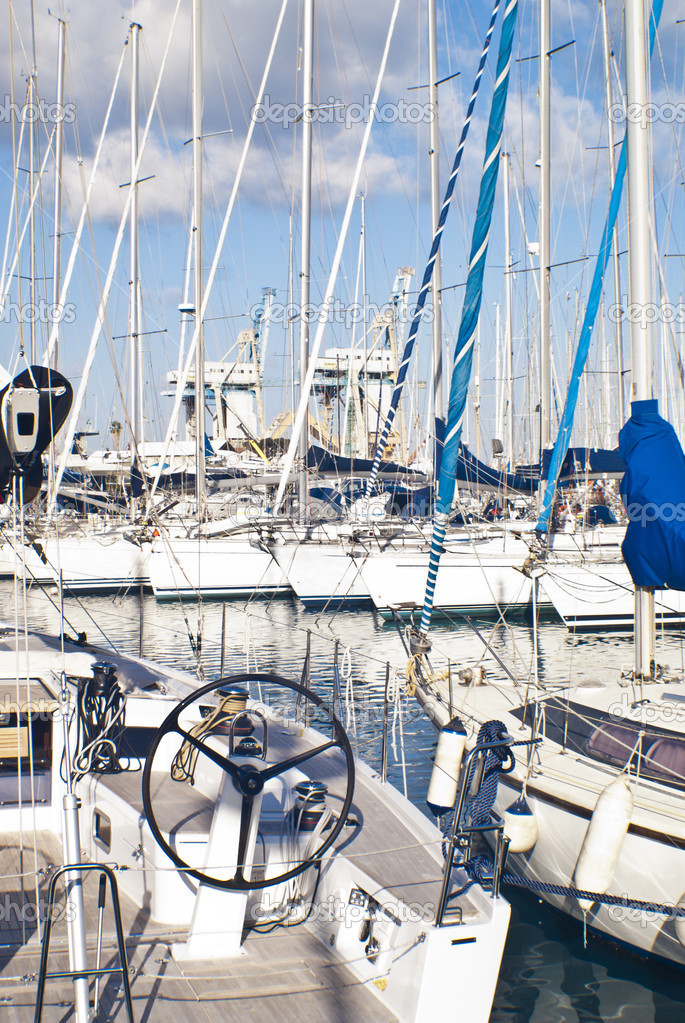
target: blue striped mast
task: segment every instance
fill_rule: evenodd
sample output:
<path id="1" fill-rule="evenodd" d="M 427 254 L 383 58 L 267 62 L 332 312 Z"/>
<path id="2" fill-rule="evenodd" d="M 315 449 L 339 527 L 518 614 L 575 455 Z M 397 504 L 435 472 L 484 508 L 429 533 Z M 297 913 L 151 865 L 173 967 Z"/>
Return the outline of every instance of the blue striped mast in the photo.
<path id="1" fill-rule="evenodd" d="M 377 477 L 383 453 L 394 421 L 416 340 L 425 304 L 430 288 L 434 269 L 438 257 L 443 231 L 460 167 L 481 80 L 485 67 L 498 12 L 501 5 L 501 0 L 495 0 L 474 84 L 451 173 L 446 190 L 430 252 L 416 305 L 415 312 L 405 346 L 390 404 L 384 424 L 377 446 L 367 484 L 366 494 L 369 495 Z"/>
<path id="2" fill-rule="evenodd" d="M 579 392 L 580 382 L 588 357 L 592 333 L 600 303 L 604 275 L 611 255 L 613 231 L 618 214 L 626 171 L 627 141 L 624 136 L 612 190 L 599 253 L 596 262 L 584 319 L 575 356 L 561 423 L 547 473 L 544 493 L 535 530 L 543 535 L 548 533 L 553 501 L 556 491 L 561 467 L 569 447 Z M 650 58 L 653 51 L 657 29 L 663 8 L 663 0 L 654 0 L 649 23 L 649 42 Z"/>
<path id="3" fill-rule="evenodd" d="M 450 389 L 448 420 L 438 483 L 430 556 L 420 631 L 425 636 L 430 625 L 438 569 L 449 516 L 454 500 L 456 473 L 462 427 L 472 366 L 473 349 L 482 297 L 482 288 L 499 167 L 514 34 L 516 28 L 518 0 L 508 0 L 505 10 L 500 40 L 495 84 L 486 139 L 485 155 L 472 242 L 461 321 L 454 356 L 454 364 Z"/>

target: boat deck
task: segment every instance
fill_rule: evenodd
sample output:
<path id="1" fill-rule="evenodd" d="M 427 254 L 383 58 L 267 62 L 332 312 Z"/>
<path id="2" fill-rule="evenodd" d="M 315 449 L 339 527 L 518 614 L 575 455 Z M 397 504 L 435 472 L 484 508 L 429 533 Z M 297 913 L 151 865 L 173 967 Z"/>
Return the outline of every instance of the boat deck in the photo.
<path id="1" fill-rule="evenodd" d="M 383 1023 L 396 1019 L 305 926 L 265 934 L 249 933 L 244 944 L 245 955 L 236 960 L 178 963 L 171 957 L 170 943 L 186 938 L 185 931 L 174 932 L 155 924 L 147 913 L 120 892 L 136 1023 L 187 1023 L 193 1017 L 211 1023 L 243 1023 L 265 1019 L 303 1023 L 366 1021 Z M 2 911 L 0 923 L 0 1003 L 4 1022 L 25 1023 L 33 1020 L 41 948 L 35 922 L 35 866 L 32 834 L 24 836 L 23 858 L 19 833 L 4 835 L 0 858 Z M 73 1017 L 73 986 L 69 980 L 48 980 L 43 1015 L 46 1023 L 64 1023 Z M 101 981 L 100 1020 L 123 1021 L 127 1019 L 120 978 L 115 974 Z M 89 965 L 94 965 L 97 928 L 97 878 L 92 876 L 84 883 Z M 54 923 L 48 971 L 68 970 L 65 922 Z M 52 833 L 36 833 L 37 869 L 62 861 L 61 846 Z M 105 918 L 102 966 L 117 966 L 117 957 L 113 915 L 108 901 Z M 48 876 L 40 880 L 40 901 L 47 898 Z M 25 919 L 25 932 L 22 936 L 21 918 Z M 24 874 L 23 891 L 19 874 Z"/>
<path id="2" fill-rule="evenodd" d="M 414 819 L 405 822 L 398 814 L 391 787 L 372 783 L 364 771 L 357 770 L 354 797 L 349 815 L 350 827 L 343 830 L 335 847 L 393 898 L 419 909 L 426 922 L 434 920 L 443 879 L 443 864 L 441 836 L 427 831 L 427 824 L 415 808 L 403 807 Z M 181 822 L 195 830 L 209 830 L 214 805 L 193 788 L 170 781 L 168 773 L 152 774 L 151 793 L 158 822 L 163 831 L 171 831 Z M 328 786 L 330 804 L 337 810 L 342 798 L 341 771 L 342 759 L 337 749 L 318 755 L 309 765 L 315 764 L 315 777 Z M 100 776 L 99 783 L 120 797 L 140 814 L 144 814 L 140 773 L 124 773 Z M 270 742 L 270 760 L 281 761 L 312 747 L 307 737 L 281 733 L 272 728 Z M 478 911 L 468 893 L 459 901 L 463 920 L 476 918 Z"/>

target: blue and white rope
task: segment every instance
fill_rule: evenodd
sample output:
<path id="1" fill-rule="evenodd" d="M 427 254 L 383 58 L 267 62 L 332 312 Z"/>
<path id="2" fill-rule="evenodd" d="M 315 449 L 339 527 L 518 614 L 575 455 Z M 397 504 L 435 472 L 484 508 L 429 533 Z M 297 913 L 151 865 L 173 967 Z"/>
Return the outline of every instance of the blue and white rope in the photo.
<path id="1" fill-rule="evenodd" d="M 425 635 L 430 625 L 438 569 L 447 522 L 453 503 L 461 433 L 472 366 L 473 348 L 482 296 L 482 287 L 499 166 L 513 41 L 517 18 L 518 0 L 507 0 L 499 46 L 496 78 L 487 133 L 485 155 L 472 242 L 462 315 L 455 353 L 449 400 L 448 422 L 438 483 L 432 542 L 420 632 Z"/>

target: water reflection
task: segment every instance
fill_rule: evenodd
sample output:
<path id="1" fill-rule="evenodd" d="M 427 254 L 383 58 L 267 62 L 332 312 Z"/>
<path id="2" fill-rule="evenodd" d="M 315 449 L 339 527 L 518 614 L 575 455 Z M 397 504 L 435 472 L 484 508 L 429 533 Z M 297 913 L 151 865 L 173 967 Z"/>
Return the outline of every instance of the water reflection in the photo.
<path id="1" fill-rule="evenodd" d="M 373 768 L 380 769 L 386 665 L 391 664 L 391 689 L 399 689 L 407 659 L 396 629 L 368 611 L 310 614 L 290 599 L 238 603 L 158 604 L 151 595 L 132 593 L 121 596 L 64 598 L 66 633 L 86 632 L 91 643 L 138 655 L 146 656 L 195 673 L 204 681 L 219 677 L 222 660 L 224 676 L 247 670 L 275 672 L 298 681 L 309 644 L 312 689 L 330 700 L 333 696 L 336 641 L 341 693 L 341 714 L 356 749 Z M 585 949 L 580 928 L 518 892 L 509 895 L 514 913 L 490 1023 L 586 1023 L 617 1020 L 626 1023 L 685 1023 L 681 978 L 667 968 L 645 964 L 592 938 Z M 541 626 L 538 645 L 538 671 L 541 682 L 568 683 L 604 677 L 615 677 L 633 658 L 630 636 L 572 636 L 562 625 L 551 622 Z M 400 696 L 388 715 L 389 779 L 423 810 L 435 745 L 435 733 L 414 702 Z M 455 686 L 460 667 L 484 665 L 491 685 L 505 680 L 506 672 L 465 622 L 436 619 L 432 627 L 432 667 L 452 671 Z M 530 624 L 479 623 L 478 628 L 498 657 L 519 682 L 525 683 L 533 669 L 533 636 Z M 25 594 L 26 615 L 30 628 L 61 631 L 57 596 L 34 587 Z M 660 635 L 658 661 L 685 672 L 685 657 L 682 633 Z M 17 608 L 21 620 L 25 601 L 20 591 L 17 603 L 11 582 L 0 582 L 0 616 L 12 628 Z"/>

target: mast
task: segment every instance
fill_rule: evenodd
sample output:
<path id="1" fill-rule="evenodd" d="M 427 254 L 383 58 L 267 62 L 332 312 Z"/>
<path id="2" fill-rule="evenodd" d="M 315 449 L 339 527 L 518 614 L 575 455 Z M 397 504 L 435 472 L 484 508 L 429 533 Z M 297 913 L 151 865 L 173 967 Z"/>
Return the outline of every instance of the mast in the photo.
<path id="1" fill-rule="evenodd" d="M 57 85 L 56 95 L 57 115 L 55 138 L 54 212 L 53 267 L 52 305 L 53 316 L 59 316 L 59 304 L 61 280 L 61 232 L 62 210 L 62 178 L 64 127 L 64 97 L 65 93 L 64 78 L 66 39 L 66 23 L 59 18 Z M 56 332 L 54 345 L 49 363 L 52 368 L 56 370 L 58 363 L 58 344 L 59 334 Z"/>
<path id="2" fill-rule="evenodd" d="M 504 424 L 503 423 L 504 413 L 503 409 L 504 401 L 503 403 L 502 340 L 501 317 L 501 305 L 498 301 L 495 306 L 496 363 L 495 365 L 496 379 L 496 438 L 501 443 L 503 435 Z M 493 446 L 493 455 L 496 453 Z"/>
<path id="3" fill-rule="evenodd" d="M 48 343 L 48 366 L 52 369 L 57 370 L 59 353 L 58 348 L 59 343 L 61 272 L 62 180 L 64 127 L 64 98 L 65 94 L 64 79 L 66 48 L 66 22 L 58 18 L 58 54 L 56 100 L 57 118 L 55 130 L 54 219 L 52 304 L 54 343 L 51 351 Z M 51 443 L 48 454 L 49 464 L 47 476 L 47 507 L 51 508 L 54 498 L 54 443 Z"/>
<path id="4" fill-rule="evenodd" d="M 513 471 L 514 457 L 514 395 L 513 378 L 512 285 L 512 262 L 510 235 L 509 183 L 510 169 L 510 158 L 508 153 L 503 153 L 502 158 L 504 162 L 504 228 L 505 250 L 505 294 L 506 298 L 505 315 L 505 365 L 506 387 L 506 428 L 507 436 L 505 448 L 505 452 L 509 470 Z"/>
<path id="5" fill-rule="evenodd" d="M 550 305 L 550 126 L 550 0 L 541 0 L 540 11 L 540 46 L 539 69 L 540 119 L 539 232 L 540 335 L 540 460 L 544 449 L 549 447 L 551 439 L 551 352 Z"/>
<path id="6" fill-rule="evenodd" d="M 476 344 L 476 373 L 474 383 L 474 398 L 473 402 L 474 416 L 474 452 L 476 459 L 480 459 L 480 420 L 481 398 L 481 329 L 480 318 L 477 325 Z"/>
<path id="7" fill-rule="evenodd" d="M 651 240 L 649 231 L 650 201 L 648 148 L 649 142 L 649 127 L 644 118 L 629 117 L 626 124 L 628 171 L 628 188 L 629 270 L 631 305 L 646 312 L 651 306 Z M 627 110 L 646 111 L 648 94 L 645 40 L 645 14 L 643 0 L 625 0 L 626 76 Z M 644 401 L 652 398 L 651 358 L 652 354 L 652 328 L 647 315 L 631 317 L 630 330 L 632 370 L 631 402 Z M 653 667 L 655 644 L 654 591 L 635 587 L 635 670 L 637 678 L 650 677 Z"/>
<path id="8" fill-rule="evenodd" d="M 313 96 L 313 46 L 314 0 L 304 0 L 303 19 L 303 90 L 302 115 L 301 221 L 300 302 L 299 371 L 300 400 L 303 401 L 307 386 L 307 375 L 309 360 L 310 259 L 311 241 L 311 187 Z M 305 414 L 299 439 L 301 465 L 298 477 L 298 500 L 300 521 L 306 518 L 307 493 L 306 456 L 308 442 L 309 416 Z"/>
<path id="9" fill-rule="evenodd" d="M 369 355 L 368 348 L 367 319 L 367 302 L 366 251 L 365 192 L 360 194 L 361 206 L 361 223 L 360 246 L 362 289 L 362 319 L 363 347 L 364 357 L 362 370 L 357 375 L 357 387 L 359 383 L 359 379 L 363 370 L 365 389 L 368 393 L 367 383 L 368 379 L 368 359 Z M 368 413 L 369 409 L 368 400 L 365 400 L 362 407 L 364 438 L 364 448 L 363 457 L 368 457 L 369 451 L 369 432 Z"/>
<path id="10" fill-rule="evenodd" d="M 431 236 L 435 237 L 438 226 L 440 209 L 439 162 L 439 142 L 437 64 L 436 0 L 428 0 L 429 82 L 429 101 L 431 113 L 429 120 L 429 147 L 431 226 Z M 444 407 L 442 349 L 441 285 L 441 262 L 439 252 L 435 262 L 431 283 L 431 297 L 433 309 L 432 340 L 433 366 L 433 391 L 432 396 L 434 412 L 434 465 L 438 464 L 437 458 L 439 443 L 437 428 L 439 421 L 444 422 Z"/>
<path id="11" fill-rule="evenodd" d="M 620 270 L 618 228 L 615 224 L 613 234 L 612 255 L 614 283 L 614 305 L 615 309 L 614 326 L 616 334 L 618 383 L 618 420 L 621 427 L 625 420 L 623 340 L 621 308 Z M 607 138 L 610 182 L 615 181 L 614 126 L 612 118 L 611 56 L 606 5 L 606 0 L 601 0 L 605 86 L 605 100 L 607 111 Z"/>
<path id="12" fill-rule="evenodd" d="M 193 239 L 194 303 L 197 337 L 195 357 L 195 410 L 196 498 L 198 522 L 203 522 L 205 507 L 205 468 L 204 423 L 205 390 L 204 377 L 204 333 L 201 315 L 203 292 L 202 198 L 202 0 L 193 0 L 192 31 L 192 93 L 193 177 L 193 218 L 194 222 Z"/>
<path id="13" fill-rule="evenodd" d="M 132 469 L 136 461 L 136 452 L 143 439 L 141 352 L 141 335 L 138 188 L 136 174 L 139 152 L 139 39 L 141 27 L 138 23 L 131 23 L 131 71 L 130 128 L 131 185 L 132 193 L 130 212 L 130 291 L 129 312 L 131 401 L 130 412 L 130 440 Z M 132 514 L 135 514 L 135 499 L 132 497 Z"/>
<path id="14" fill-rule="evenodd" d="M 36 83 L 36 70 L 34 53 L 34 65 L 29 76 L 29 84 L 27 110 L 31 112 L 32 119 L 29 125 L 29 196 L 34 197 L 35 181 L 36 118 L 33 114 L 37 107 L 38 99 Z M 36 293 L 36 256 L 35 203 L 31 201 L 29 211 L 29 283 L 30 309 L 35 310 L 37 306 Z M 37 355 L 36 342 L 36 317 L 32 315 L 30 325 L 30 353 L 31 365 L 35 364 Z"/>

